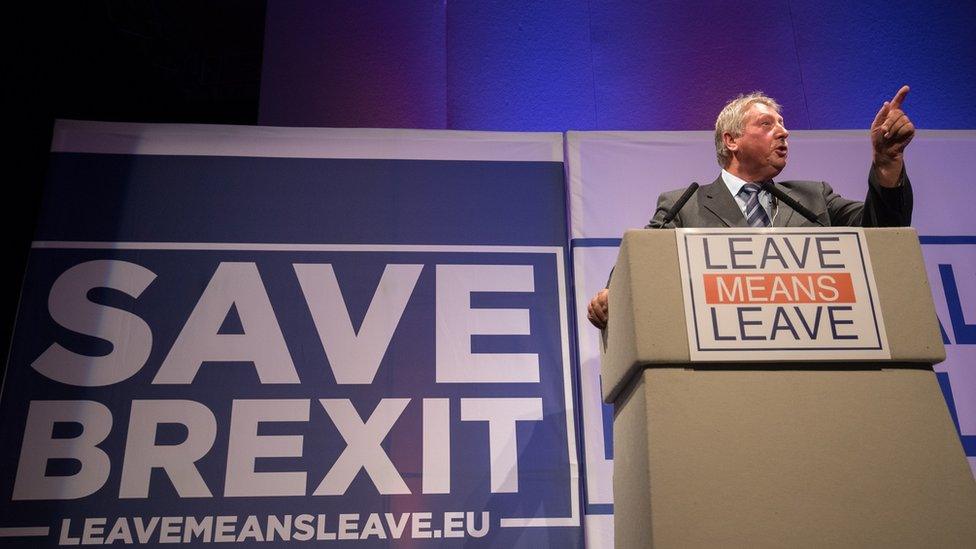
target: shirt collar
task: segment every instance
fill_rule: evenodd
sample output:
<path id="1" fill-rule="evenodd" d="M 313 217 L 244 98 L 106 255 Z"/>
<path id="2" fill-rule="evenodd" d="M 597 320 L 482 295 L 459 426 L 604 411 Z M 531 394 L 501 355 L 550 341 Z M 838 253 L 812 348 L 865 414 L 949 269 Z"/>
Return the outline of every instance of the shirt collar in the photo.
<path id="1" fill-rule="evenodd" d="M 737 196 L 744 185 L 749 183 L 724 169 L 721 172 L 721 176 L 725 184 L 733 197 Z"/>

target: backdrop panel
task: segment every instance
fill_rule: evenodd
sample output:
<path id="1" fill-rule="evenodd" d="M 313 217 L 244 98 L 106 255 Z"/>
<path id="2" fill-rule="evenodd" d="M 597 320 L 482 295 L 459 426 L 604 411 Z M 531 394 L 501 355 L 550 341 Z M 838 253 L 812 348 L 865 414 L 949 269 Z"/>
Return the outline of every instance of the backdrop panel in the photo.
<path id="1" fill-rule="evenodd" d="M 711 132 L 569 132 L 567 136 L 567 165 L 571 211 L 571 239 L 577 309 L 583 312 L 589 300 L 604 284 L 615 260 L 621 234 L 627 229 L 643 227 L 654 212 L 659 192 L 688 186 L 692 181 L 709 184 L 719 175 Z M 967 457 L 976 474 L 976 216 L 972 216 L 969 159 L 976 155 L 976 131 L 919 131 L 906 156 L 906 166 L 915 191 L 914 226 L 918 229 L 949 358 L 936 367 L 952 416 L 958 427 Z M 600 402 L 598 331 L 590 326 L 581 312 L 577 328 L 579 351 L 582 436 L 587 488 L 585 502 L 587 524 L 612 511 L 611 476 L 612 468 L 611 407 Z M 842 195 L 863 199 L 871 155 L 867 131 L 797 131 L 791 133 L 790 163 L 779 179 L 803 179 L 826 180 Z"/>
<path id="2" fill-rule="evenodd" d="M 582 546 L 582 533 L 566 255 L 566 213 L 561 135 L 362 130 L 320 130 L 63 122 L 57 127 L 43 209 L 30 259 L 0 406 L 0 493 L 3 503 L 0 542 L 11 547 L 99 543 L 180 543 L 235 542 L 244 546 L 344 540 L 357 546 Z"/>

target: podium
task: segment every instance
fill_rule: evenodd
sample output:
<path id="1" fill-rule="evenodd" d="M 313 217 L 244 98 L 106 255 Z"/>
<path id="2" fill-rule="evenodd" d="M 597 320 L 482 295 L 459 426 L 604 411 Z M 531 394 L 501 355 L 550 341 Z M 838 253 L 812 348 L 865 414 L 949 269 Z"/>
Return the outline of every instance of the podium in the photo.
<path id="1" fill-rule="evenodd" d="M 873 266 L 873 289 L 886 337 L 886 357 L 866 357 L 858 351 L 838 351 L 824 359 L 809 359 L 804 352 L 771 360 L 760 351 L 740 353 L 741 360 L 692 358 L 700 343 L 689 334 L 678 235 L 672 230 L 636 230 L 625 233 L 610 287 L 610 321 L 603 335 L 602 377 L 604 401 L 614 404 L 614 509 L 615 547 L 976 547 L 976 485 L 932 367 L 946 357 L 917 236 L 912 228 L 856 229 Z M 794 335 L 785 329 L 776 335 L 790 341 Z M 747 322 L 742 334 L 762 329 Z M 733 347 L 747 342 L 722 342 Z"/>

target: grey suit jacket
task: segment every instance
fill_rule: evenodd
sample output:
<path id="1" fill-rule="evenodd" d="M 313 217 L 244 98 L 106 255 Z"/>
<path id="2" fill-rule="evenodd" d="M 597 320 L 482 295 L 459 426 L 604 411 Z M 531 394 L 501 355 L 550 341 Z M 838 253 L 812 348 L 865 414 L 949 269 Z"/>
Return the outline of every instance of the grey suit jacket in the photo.
<path id="1" fill-rule="evenodd" d="M 868 192 L 864 202 L 849 200 L 837 194 L 826 182 L 802 181 L 775 182 L 780 189 L 813 212 L 825 226 L 850 226 L 875 227 L 908 226 L 911 222 L 913 199 L 911 186 L 904 169 L 900 178 L 900 186 L 891 189 L 880 187 L 872 167 L 869 177 Z M 748 227 L 747 222 L 738 205 L 720 176 L 712 183 L 701 187 L 684 206 L 667 228 L 694 227 Z M 772 223 L 774 227 L 816 226 L 784 203 L 778 202 L 774 207 Z M 679 189 L 663 193 L 659 198 L 656 212 L 646 228 L 660 228 L 667 212 L 685 190 Z"/>

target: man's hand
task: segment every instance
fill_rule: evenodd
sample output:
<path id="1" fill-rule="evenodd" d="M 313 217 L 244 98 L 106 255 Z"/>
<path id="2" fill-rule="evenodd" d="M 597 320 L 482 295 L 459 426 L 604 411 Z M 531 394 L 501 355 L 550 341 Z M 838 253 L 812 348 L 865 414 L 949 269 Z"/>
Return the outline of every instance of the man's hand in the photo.
<path id="1" fill-rule="evenodd" d="M 891 101 L 884 102 L 871 125 L 870 131 L 873 149 L 874 163 L 880 185 L 886 187 L 896 187 L 904 165 L 903 152 L 916 133 L 914 125 L 902 109 L 902 104 L 910 89 L 907 85 L 900 88 Z"/>
<path id="2" fill-rule="evenodd" d="M 600 329 L 606 328 L 608 319 L 608 301 L 609 289 L 602 289 L 592 299 L 588 307 L 588 320 L 596 327 Z"/>

